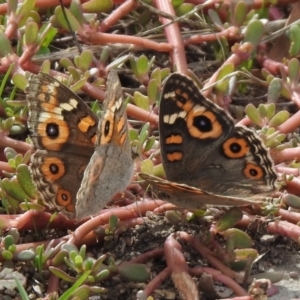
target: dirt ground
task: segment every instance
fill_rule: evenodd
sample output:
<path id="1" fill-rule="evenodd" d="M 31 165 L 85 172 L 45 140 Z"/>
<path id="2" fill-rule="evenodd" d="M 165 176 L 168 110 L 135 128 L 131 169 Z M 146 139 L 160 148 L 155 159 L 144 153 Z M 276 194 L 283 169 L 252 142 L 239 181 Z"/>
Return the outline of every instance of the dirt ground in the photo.
<path id="1" fill-rule="evenodd" d="M 262 258 L 253 267 L 252 274 L 257 274 L 263 272 L 283 272 L 284 279 L 275 284 L 279 291 L 269 299 L 276 300 L 286 299 L 288 300 L 300 298 L 300 256 L 299 254 L 300 246 L 286 238 L 280 236 L 255 234 L 255 238 L 253 235 L 254 248 L 258 250 L 259 254 L 264 254 Z M 150 218 L 145 218 L 145 223 L 131 230 L 127 230 L 119 239 L 109 253 L 113 255 L 116 261 L 120 260 L 127 261 L 141 254 L 154 249 L 162 248 L 167 237 L 172 233 L 179 231 L 186 231 L 191 235 L 196 236 L 201 240 L 210 225 L 206 224 L 198 224 L 185 222 L 175 225 L 171 225 L 162 215 L 158 216 L 152 214 Z M 108 288 L 108 294 L 102 295 L 101 298 L 93 297 L 90 299 L 136 299 L 136 295 L 137 291 L 141 290 L 147 285 L 140 283 L 129 283 L 127 284 L 115 278 L 113 280 L 105 281 L 102 285 Z M 156 299 L 182 299 L 174 285 L 171 278 L 167 278 L 152 295 Z M 189 267 L 198 266 L 208 266 L 207 261 L 188 244 L 181 243 L 183 248 L 183 252 Z M 151 280 L 157 274 L 164 269 L 166 265 L 165 258 L 162 257 L 154 260 L 150 260 L 146 263 L 151 270 Z M 219 285 L 215 287 L 223 297 L 230 298 L 235 297 L 229 290 Z M 217 299 L 203 294 L 201 299 L 206 300 Z M 200 278 L 193 277 L 196 282 Z M 222 243 L 222 237 L 219 242 Z"/>

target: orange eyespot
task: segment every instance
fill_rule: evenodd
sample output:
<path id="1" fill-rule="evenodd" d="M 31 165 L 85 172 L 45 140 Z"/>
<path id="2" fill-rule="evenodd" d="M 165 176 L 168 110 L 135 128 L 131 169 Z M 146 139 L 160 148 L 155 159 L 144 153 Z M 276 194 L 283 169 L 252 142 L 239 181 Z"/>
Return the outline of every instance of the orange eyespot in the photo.
<path id="1" fill-rule="evenodd" d="M 41 171 L 43 175 L 46 179 L 47 181 L 52 182 L 56 181 L 60 178 L 65 174 L 65 167 L 63 161 L 55 157 L 46 157 L 44 160 L 42 165 L 41 166 Z"/>
<path id="2" fill-rule="evenodd" d="M 42 137 L 41 141 L 43 145 L 47 150 L 58 151 L 59 151 L 68 139 L 70 134 L 70 132 L 67 124 L 65 121 L 61 120 L 51 117 L 47 118 L 49 119 L 43 120 L 42 119 L 43 123 L 38 124 L 37 130 L 38 134 Z"/>
<path id="3" fill-rule="evenodd" d="M 192 136 L 201 139 L 213 138 L 217 138 L 221 136 L 223 131 L 222 126 L 218 121 L 216 115 L 212 112 L 208 111 L 205 107 L 197 105 L 187 114 L 186 120 L 189 132 Z"/>
<path id="4" fill-rule="evenodd" d="M 112 140 L 114 125 L 114 120 L 113 116 L 110 112 L 106 112 L 106 113 L 103 118 L 104 118 L 101 125 L 101 137 L 100 144 L 108 144 Z"/>
<path id="5" fill-rule="evenodd" d="M 230 158 L 239 158 L 243 157 L 249 152 L 250 148 L 248 142 L 243 138 L 237 138 L 233 137 L 231 138 L 230 138 L 223 143 L 223 151 L 226 156 Z"/>
<path id="6" fill-rule="evenodd" d="M 63 206 L 65 207 L 71 203 L 72 199 L 71 193 L 68 191 L 62 188 L 61 188 L 57 190 L 56 201 L 58 205 Z"/>
<path id="7" fill-rule="evenodd" d="M 245 168 L 243 172 L 246 177 L 250 179 L 257 180 L 263 178 L 264 174 L 263 169 L 261 167 L 251 163 L 247 163 Z"/>

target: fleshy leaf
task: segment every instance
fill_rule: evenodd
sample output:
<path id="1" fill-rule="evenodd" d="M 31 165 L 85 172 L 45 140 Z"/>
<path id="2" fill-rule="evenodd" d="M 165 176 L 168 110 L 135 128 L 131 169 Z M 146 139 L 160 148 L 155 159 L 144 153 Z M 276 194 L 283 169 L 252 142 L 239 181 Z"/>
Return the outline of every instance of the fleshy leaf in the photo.
<path id="1" fill-rule="evenodd" d="M 16 172 L 17 178 L 19 183 L 22 188 L 31 199 L 35 199 L 37 196 L 37 192 L 36 187 L 31 177 L 31 174 L 27 165 L 23 164 L 21 164 L 16 168 Z"/>
<path id="2" fill-rule="evenodd" d="M 137 92 L 134 92 L 133 100 L 136 105 L 141 108 L 147 111 L 151 110 L 150 109 L 150 102 L 148 97 L 144 95 L 139 92 L 135 91 Z"/>
<path id="3" fill-rule="evenodd" d="M 236 207 L 232 207 L 227 211 L 225 213 L 218 221 L 216 225 L 216 228 L 218 232 L 221 232 L 231 228 L 238 222 L 242 219 L 243 215 L 243 214 L 240 208 Z"/>
<path id="4" fill-rule="evenodd" d="M 300 50 L 300 28 L 298 24 L 294 25 L 292 25 L 289 31 L 290 41 L 291 43 L 289 51 L 290 56 L 295 56 L 299 54 Z"/>
<path id="5" fill-rule="evenodd" d="M 146 265 L 142 264 L 134 263 L 123 263 L 117 267 L 120 275 L 125 278 L 131 281 L 138 282 L 144 282 L 150 277 L 150 273 L 149 269 Z"/>
<path id="6" fill-rule="evenodd" d="M 244 36 L 244 42 L 250 42 L 255 48 L 260 41 L 264 33 L 264 26 L 262 22 L 258 20 L 251 20 L 246 28 L 246 30 Z"/>
<path id="7" fill-rule="evenodd" d="M 289 78 L 291 82 L 292 85 L 294 85 L 298 84 L 299 80 L 299 60 L 295 58 L 293 58 L 289 61 L 288 66 Z"/>
<path id="8" fill-rule="evenodd" d="M 224 77 L 230 74 L 234 71 L 234 66 L 232 63 L 228 63 L 228 64 L 223 65 L 220 69 L 217 75 L 217 81 L 221 80 L 221 82 L 216 84 L 215 87 L 215 88 L 218 92 L 223 93 L 227 92 L 228 88 L 229 80 L 229 78 L 225 80 L 222 80 Z"/>
<path id="9" fill-rule="evenodd" d="M 97 13 L 110 12 L 113 8 L 114 4 L 112 0 L 100 0 L 102 1 L 96 0 L 90 0 L 90 1 L 83 3 L 82 6 L 85 12 L 90 13 Z"/>
<path id="10" fill-rule="evenodd" d="M 288 120 L 288 119 L 290 115 L 288 111 L 284 110 L 283 110 L 275 114 L 275 115 L 269 122 L 269 126 L 271 127 L 275 127 L 275 128 L 283 123 Z"/>
<path id="11" fill-rule="evenodd" d="M 255 124 L 261 127 L 262 127 L 263 123 L 263 121 L 260 114 L 258 109 L 251 103 L 246 106 L 245 111 L 250 120 Z"/>
<path id="12" fill-rule="evenodd" d="M 152 174 L 153 167 L 153 163 L 151 159 L 146 159 L 142 161 L 140 167 L 141 172 L 149 174 Z"/>
<path id="13" fill-rule="evenodd" d="M 282 79 L 276 78 L 274 78 L 270 83 L 268 89 L 268 103 L 276 103 L 278 99 L 280 96 L 281 91 L 283 87 Z"/>

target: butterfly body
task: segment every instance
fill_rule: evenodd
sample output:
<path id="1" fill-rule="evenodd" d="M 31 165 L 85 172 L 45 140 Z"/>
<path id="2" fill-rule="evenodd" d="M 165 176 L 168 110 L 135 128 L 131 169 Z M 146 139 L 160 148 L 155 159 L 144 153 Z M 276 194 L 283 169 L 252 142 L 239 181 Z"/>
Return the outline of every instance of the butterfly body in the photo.
<path id="1" fill-rule="evenodd" d="M 43 199 L 50 208 L 55 208 L 70 218 L 81 219 L 98 213 L 112 196 L 119 191 L 120 186 L 119 181 L 123 182 L 124 190 L 131 178 L 133 162 L 131 158 L 130 146 L 127 133 L 127 123 L 125 106 L 123 102 L 121 87 L 117 75 L 113 72 L 108 76 L 107 85 L 108 90 L 104 108 L 104 117 L 100 120 L 83 101 L 83 100 L 60 82 L 49 75 L 41 73 L 37 75 L 31 75 L 28 86 L 26 90 L 29 110 L 28 126 L 32 132 L 31 136 L 36 152 L 32 155 L 30 168 L 32 176 Z M 101 179 L 107 192 L 98 194 L 101 189 Z M 124 167 L 118 163 L 120 158 L 124 160 Z M 119 170 L 115 170 L 115 162 L 119 164 Z M 122 179 L 118 179 L 119 173 L 123 173 Z M 110 187 L 107 183 L 109 177 Z"/>
<path id="2" fill-rule="evenodd" d="M 201 94 L 198 88 L 192 80 L 185 76 L 174 72 L 166 80 L 162 92 L 159 116 L 159 126 L 162 161 L 168 182 L 149 175 L 141 174 L 142 178 L 174 199 L 192 199 L 200 204 L 215 204 L 236 205 L 259 200 L 275 190 L 277 178 L 273 162 L 263 142 L 254 131 L 243 126 L 235 126 L 234 121 L 229 114 L 206 98 Z"/>

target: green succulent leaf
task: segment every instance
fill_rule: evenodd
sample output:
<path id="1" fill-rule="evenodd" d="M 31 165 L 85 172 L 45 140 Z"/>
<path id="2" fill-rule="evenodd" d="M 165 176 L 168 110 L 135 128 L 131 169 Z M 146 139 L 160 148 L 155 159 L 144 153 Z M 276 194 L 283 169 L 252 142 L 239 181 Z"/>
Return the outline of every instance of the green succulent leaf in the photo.
<path id="1" fill-rule="evenodd" d="M 243 215 L 242 210 L 238 207 L 233 207 L 226 211 L 225 213 L 218 221 L 216 225 L 216 228 L 218 232 L 221 232 L 231 228 L 242 219 Z"/>
<path id="2" fill-rule="evenodd" d="M 13 239 L 13 244 L 17 244 L 19 240 L 20 236 L 20 234 L 17 228 L 11 228 L 7 231 L 7 235 L 10 235 Z"/>
<path id="3" fill-rule="evenodd" d="M 157 68 L 153 70 L 150 77 L 150 81 L 152 79 L 156 79 L 157 84 L 160 86 L 162 79 L 162 73 L 160 68 Z"/>
<path id="4" fill-rule="evenodd" d="M 234 228 L 232 228 L 220 233 L 225 239 L 227 243 L 226 245 L 226 249 L 230 251 L 232 251 L 237 248 L 251 248 L 253 245 L 253 243 L 251 239 L 247 233 L 238 229 Z"/>
<path id="5" fill-rule="evenodd" d="M 214 10 L 213 9 L 209 9 L 208 12 L 208 14 L 212 22 L 219 28 L 224 28 L 224 25 L 220 18 L 218 13 Z"/>
<path id="6" fill-rule="evenodd" d="M 269 122 L 269 126 L 271 127 L 275 127 L 275 128 L 280 125 L 284 123 L 284 122 L 288 120 L 290 115 L 288 111 L 284 110 L 283 110 L 275 114 L 275 115 Z"/>
<path id="7" fill-rule="evenodd" d="M 76 281 L 76 278 L 73 277 L 69 275 L 60 269 L 52 266 L 50 266 L 49 269 L 54 275 L 63 280 L 67 282 L 71 282 L 72 283 Z"/>
<path id="8" fill-rule="evenodd" d="M 112 0 L 90 0 L 90 1 L 83 3 L 82 6 L 83 10 L 88 13 L 99 13 L 110 12 L 113 8 L 114 4 Z"/>
<path id="9" fill-rule="evenodd" d="M 8 236 L 5 236 L 3 240 L 4 248 L 7 249 L 12 245 L 14 244 L 14 240 L 12 236 L 10 235 L 6 235 Z"/>
<path id="10" fill-rule="evenodd" d="M 72 61 L 68 58 L 66 57 L 64 57 L 60 59 L 59 64 L 62 66 L 67 69 L 70 67 L 76 68 L 75 67 L 75 66 Z"/>
<path id="11" fill-rule="evenodd" d="M 141 172 L 144 173 L 149 174 L 153 174 L 153 163 L 151 159 L 146 159 L 142 161 L 140 167 Z"/>
<path id="12" fill-rule="evenodd" d="M 129 131 L 129 137 L 130 141 L 133 141 L 138 139 L 138 135 L 139 135 L 137 130 L 132 128 L 130 128 Z"/>
<path id="13" fill-rule="evenodd" d="M 84 261 L 86 257 L 86 245 L 82 245 L 79 251 L 79 255 L 83 258 Z"/>
<path id="14" fill-rule="evenodd" d="M 49 50 L 50 51 L 48 47 L 53 40 L 57 34 L 58 30 L 57 29 L 53 27 L 51 23 L 47 23 L 43 25 L 40 30 L 39 42 L 41 46 Z M 40 55 L 40 52 L 39 53 Z"/>
<path id="15" fill-rule="evenodd" d="M 20 164 L 16 169 L 16 173 L 18 181 L 21 187 L 31 199 L 33 199 L 37 198 L 37 194 L 38 194 L 36 187 L 31 177 L 31 174 L 27 165 L 23 164 Z"/>
<path id="16" fill-rule="evenodd" d="M 72 75 L 73 81 L 74 81 L 76 86 L 77 86 L 77 82 L 79 82 L 81 80 L 86 80 L 86 78 L 81 78 L 81 74 L 80 70 L 79 70 L 76 68 L 70 66 L 69 68 L 68 66 L 68 70 L 71 75 Z"/>
<path id="17" fill-rule="evenodd" d="M 299 83 L 299 64 L 300 64 L 298 59 L 294 58 L 293 58 L 289 61 L 288 66 L 288 70 L 289 78 L 290 80 L 292 85 L 300 84 Z"/>
<path id="18" fill-rule="evenodd" d="M 71 250 L 69 256 L 70 261 L 73 263 L 75 263 L 76 259 L 78 255 L 78 251 L 74 250 Z"/>
<path id="19" fill-rule="evenodd" d="M 262 22 L 258 20 L 253 20 L 251 21 L 250 21 L 246 28 L 246 30 L 244 36 L 244 42 L 250 42 L 255 48 L 260 41 L 264 33 L 264 26 Z"/>
<path id="20" fill-rule="evenodd" d="M 247 260 L 250 256 L 253 260 L 256 259 L 258 257 L 258 253 L 255 249 L 251 249 L 247 248 L 248 249 L 235 249 L 234 252 L 236 261 L 237 260 Z"/>
<path id="21" fill-rule="evenodd" d="M 18 6 L 16 14 L 20 17 L 22 16 L 26 16 L 26 15 L 31 12 L 30 11 L 34 9 L 35 5 L 35 0 L 25 0 L 23 3 Z"/>
<path id="22" fill-rule="evenodd" d="M 137 74 L 136 65 L 135 61 L 132 56 L 131 54 L 127 54 L 116 59 L 107 66 L 107 70 L 110 70 L 121 66 L 129 60 L 130 62 L 131 67 L 136 68 L 131 70 L 135 73 L 133 74 Z M 102 52 L 100 59 L 101 59 L 100 61 L 106 62 L 109 56 L 109 52 L 110 48 L 107 48 L 107 51 L 105 48 Z"/>
<path id="23" fill-rule="evenodd" d="M 175 12 L 177 16 L 181 16 L 185 15 L 190 12 L 195 8 L 195 5 L 191 3 L 183 3 L 183 4 L 177 7 L 175 11 Z"/>
<path id="24" fill-rule="evenodd" d="M 61 250 L 56 254 L 52 260 L 52 266 L 54 266 L 54 267 L 62 265 L 64 262 L 66 257 L 67 258 L 69 256 L 69 252 L 67 250 L 63 250 L 63 249 Z"/>
<path id="25" fill-rule="evenodd" d="M 91 286 L 90 288 L 93 293 L 96 294 L 101 294 L 106 293 L 108 292 L 106 288 L 101 287 L 97 286 Z"/>
<path id="26" fill-rule="evenodd" d="M 69 299 L 70 296 L 81 286 L 82 286 L 85 281 L 86 281 L 90 274 L 90 271 L 86 271 L 85 273 L 78 278 L 71 288 L 70 288 L 65 292 L 61 295 L 60 300 L 65 300 Z"/>
<path id="27" fill-rule="evenodd" d="M 16 256 L 16 259 L 20 261 L 30 261 L 34 260 L 34 259 L 36 255 L 36 253 L 32 250 L 24 250 L 20 251 Z"/>
<path id="28" fill-rule="evenodd" d="M 0 51 L 0 57 L 4 57 L 10 54 L 14 53 L 13 49 L 9 40 L 5 34 L 6 33 L 0 32 L 0 46 L 1 44 Z"/>
<path id="29" fill-rule="evenodd" d="M 89 50 L 85 50 L 80 54 L 77 67 L 78 68 L 82 71 L 84 71 L 89 70 L 93 59 L 93 55 L 91 51 Z"/>
<path id="30" fill-rule="evenodd" d="M 33 210 L 40 211 L 44 211 L 45 209 L 45 207 L 44 206 L 37 203 L 23 202 L 22 201 L 19 205 L 20 209 L 22 209 L 24 211 Z"/>
<path id="31" fill-rule="evenodd" d="M 86 258 L 88 259 L 85 259 L 85 261 L 83 261 L 83 266 L 85 267 L 83 267 L 85 271 L 90 270 L 92 270 L 94 263 L 95 259 L 94 259 L 90 257 Z"/>
<path id="32" fill-rule="evenodd" d="M 12 245 L 8 247 L 8 249 L 11 253 L 15 253 L 17 249 L 17 246 L 16 245 Z"/>
<path id="33" fill-rule="evenodd" d="M 43 61 L 41 68 L 40 72 L 41 71 L 43 73 L 49 74 L 50 73 L 50 69 L 51 65 L 49 60 L 44 60 L 46 61 Z"/>
<path id="34" fill-rule="evenodd" d="M 254 105 L 250 103 L 246 106 L 245 111 L 250 120 L 255 124 L 261 127 L 262 127 L 263 123 L 263 121 L 259 111 Z"/>
<path id="35" fill-rule="evenodd" d="M 220 81 L 221 79 L 221 82 L 216 84 L 215 87 L 215 89 L 219 92 L 223 94 L 227 92 L 228 90 L 229 78 L 225 80 L 222 80 L 224 77 L 230 74 L 234 71 L 234 66 L 232 63 L 228 63 L 228 64 L 223 65 L 220 69 L 217 75 L 217 79 L 215 80 Z"/>
<path id="36" fill-rule="evenodd" d="M 176 8 L 183 4 L 183 0 L 171 0 L 173 7 Z"/>
<path id="37" fill-rule="evenodd" d="M 56 19 L 59 23 L 65 30 L 69 31 L 69 27 L 62 10 L 61 6 L 57 6 L 55 9 L 54 16 L 55 14 Z M 77 20 L 67 8 L 64 8 L 65 13 L 70 25 L 72 30 L 76 32 L 77 32 L 81 29 L 81 25 Z"/>
<path id="38" fill-rule="evenodd" d="M 300 50 L 300 28 L 298 24 L 296 25 L 292 25 L 290 28 L 289 34 L 290 38 L 291 45 L 290 46 L 289 52 L 290 56 L 295 56 L 299 54 Z"/>
<path id="39" fill-rule="evenodd" d="M 158 83 L 156 79 L 150 79 L 150 80 L 147 87 L 147 92 L 148 98 L 151 103 L 155 103 L 159 98 L 160 90 L 159 92 L 159 87 Z"/>
<path id="40" fill-rule="evenodd" d="M 1 254 L 4 260 L 12 260 L 13 256 L 13 252 L 12 254 L 11 252 L 7 250 L 3 250 Z"/>
<path id="41" fill-rule="evenodd" d="M 272 148 L 279 146 L 285 140 L 286 136 L 285 134 L 281 134 L 277 131 L 276 130 L 273 134 L 267 135 L 267 136 L 264 140 L 266 146 Z M 273 126 L 272 129 L 274 129 Z"/>
<path id="42" fill-rule="evenodd" d="M 71 252 L 72 251 L 73 251 L 77 253 L 79 253 L 79 250 L 78 249 L 74 244 L 70 243 L 64 243 L 66 244 L 62 245 L 62 249 L 68 251 L 70 254 Z"/>
<path id="43" fill-rule="evenodd" d="M 248 8 L 246 2 L 243 1 L 239 1 L 236 5 L 234 9 L 234 11 L 232 19 L 234 26 L 238 27 L 242 26 L 245 21 L 247 16 Z"/>
<path id="44" fill-rule="evenodd" d="M 156 141 L 156 139 L 153 135 L 152 137 L 148 138 L 146 142 L 146 144 L 144 148 L 145 153 L 146 152 L 152 149 L 152 148 Z"/>
<path id="45" fill-rule="evenodd" d="M 124 263 L 118 266 L 118 268 L 119 274 L 123 277 L 131 281 L 138 282 L 145 282 L 150 276 L 150 272 L 149 268 L 145 265 L 144 264 L 132 263 Z"/>
<path id="46" fill-rule="evenodd" d="M 25 36 L 24 34 L 25 40 L 25 44 L 27 45 L 31 45 L 35 43 L 38 37 L 38 30 L 39 32 L 38 24 L 34 22 L 27 22 L 25 26 Z"/>
<path id="47" fill-rule="evenodd" d="M 2 181 L 2 189 L 11 197 L 20 202 L 24 201 L 25 199 L 29 201 L 30 199 L 27 194 L 20 185 L 15 175 L 12 179 L 4 178 Z"/>
<path id="48" fill-rule="evenodd" d="M 162 164 L 157 164 L 159 165 L 155 165 L 153 168 L 153 175 L 160 177 L 165 177 L 166 175 Z"/>
<path id="49" fill-rule="evenodd" d="M 112 215 L 109 219 L 109 228 L 114 231 L 117 227 L 119 220 L 117 216 L 116 215 Z"/>
<path id="50" fill-rule="evenodd" d="M 89 286 L 85 285 L 78 287 L 72 294 L 73 295 L 71 296 L 76 298 L 76 300 L 82 300 L 89 299 L 89 298 L 91 294 L 91 288 Z"/>
<path id="51" fill-rule="evenodd" d="M 163 81 L 166 77 L 170 75 L 171 71 L 170 72 L 170 68 L 163 68 L 165 69 L 161 69 L 161 80 Z"/>
<path id="52" fill-rule="evenodd" d="M 150 102 L 148 97 L 144 95 L 137 91 L 135 91 L 133 97 L 133 101 L 135 104 L 137 106 L 147 111 L 150 111 Z"/>
<path id="53" fill-rule="evenodd" d="M 27 78 L 22 74 L 20 73 L 16 73 L 12 76 L 12 80 L 15 86 L 19 88 L 19 89 L 24 91 L 26 86 L 27 86 L 28 82 Z"/>
<path id="54" fill-rule="evenodd" d="M 261 117 L 264 118 L 267 116 L 267 109 L 265 104 L 259 104 L 258 108 L 257 109 Z"/>
<path id="55" fill-rule="evenodd" d="M 80 24 L 83 24 L 85 20 L 84 17 L 82 7 L 82 3 L 81 5 L 80 0 L 73 0 L 72 2 L 71 0 L 70 11 L 75 18 L 77 19 Z"/>
<path id="56" fill-rule="evenodd" d="M 106 259 L 107 255 L 101 255 L 94 263 L 93 270 L 92 268 L 92 273 L 95 274 L 95 273 L 100 271 L 102 269 L 106 267 L 103 264 L 104 260 Z"/>
<path id="57" fill-rule="evenodd" d="M 283 87 L 282 79 L 276 78 L 274 78 L 270 83 L 268 89 L 268 103 L 276 103 L 279 97 Z"/>
<path id="58" fill-rule="evenodd" d="M 284 272 L 271 272 L 269 271 L 265 273 L 258 273 L 254 275 L 249 276 L 247 283 L 250 284 L 252 283 L 254 279 L 269 279 L 272 283 L 276 283 L 281 281 L 284 277 Z"/>
<path id="59" fill-rule="evenodd" d="M 111 273 L 108 269 L 105 269 L 101 271 L 95 276 L 97 281 L 101 281 L 104 280 L 109 277 Z"/>
<path id="60" fill-rule="evenodd" d="M 151 21 L 153 15 L 151 11 L 147 9 L 145 9 L 139 14 L 138 18 L 137 23 L 138 21 L 138 26 L 147 26 Z"/>
<path id="61" fill-rule="evenodd" d="M 273 103 L 269 103 L 271 104 L 265 104 L 266 110 L 266 116 L 269 121 L 275 114 L 276 110 L 276 105 Z"/>
<path id="62" fill-rule="evenodd" d="M 144 55 L 143 55 L 138 58 L 137 57 L 136 63 L 136 67 L 138 75 L 143 75 L 147 73 L 149 69 L 149 64 L 150 66 L 149 59 Z"/>
<path id="63" fill-rule="evenodd" d="M 84 77 L 80 79 L 73 84 L 69 87 L 71 90 L 75 92 L 79 90 L 86 84 L 87 80 L 88 79 Z"/>
<path id="64" fill-rule="evenodd" d="M 300 198 L 298 196 L 291 194 L 284 194 L 283 197 L 284 202 L 290 207 L 294 208 L 295 209 L 300 209 Z"/>

